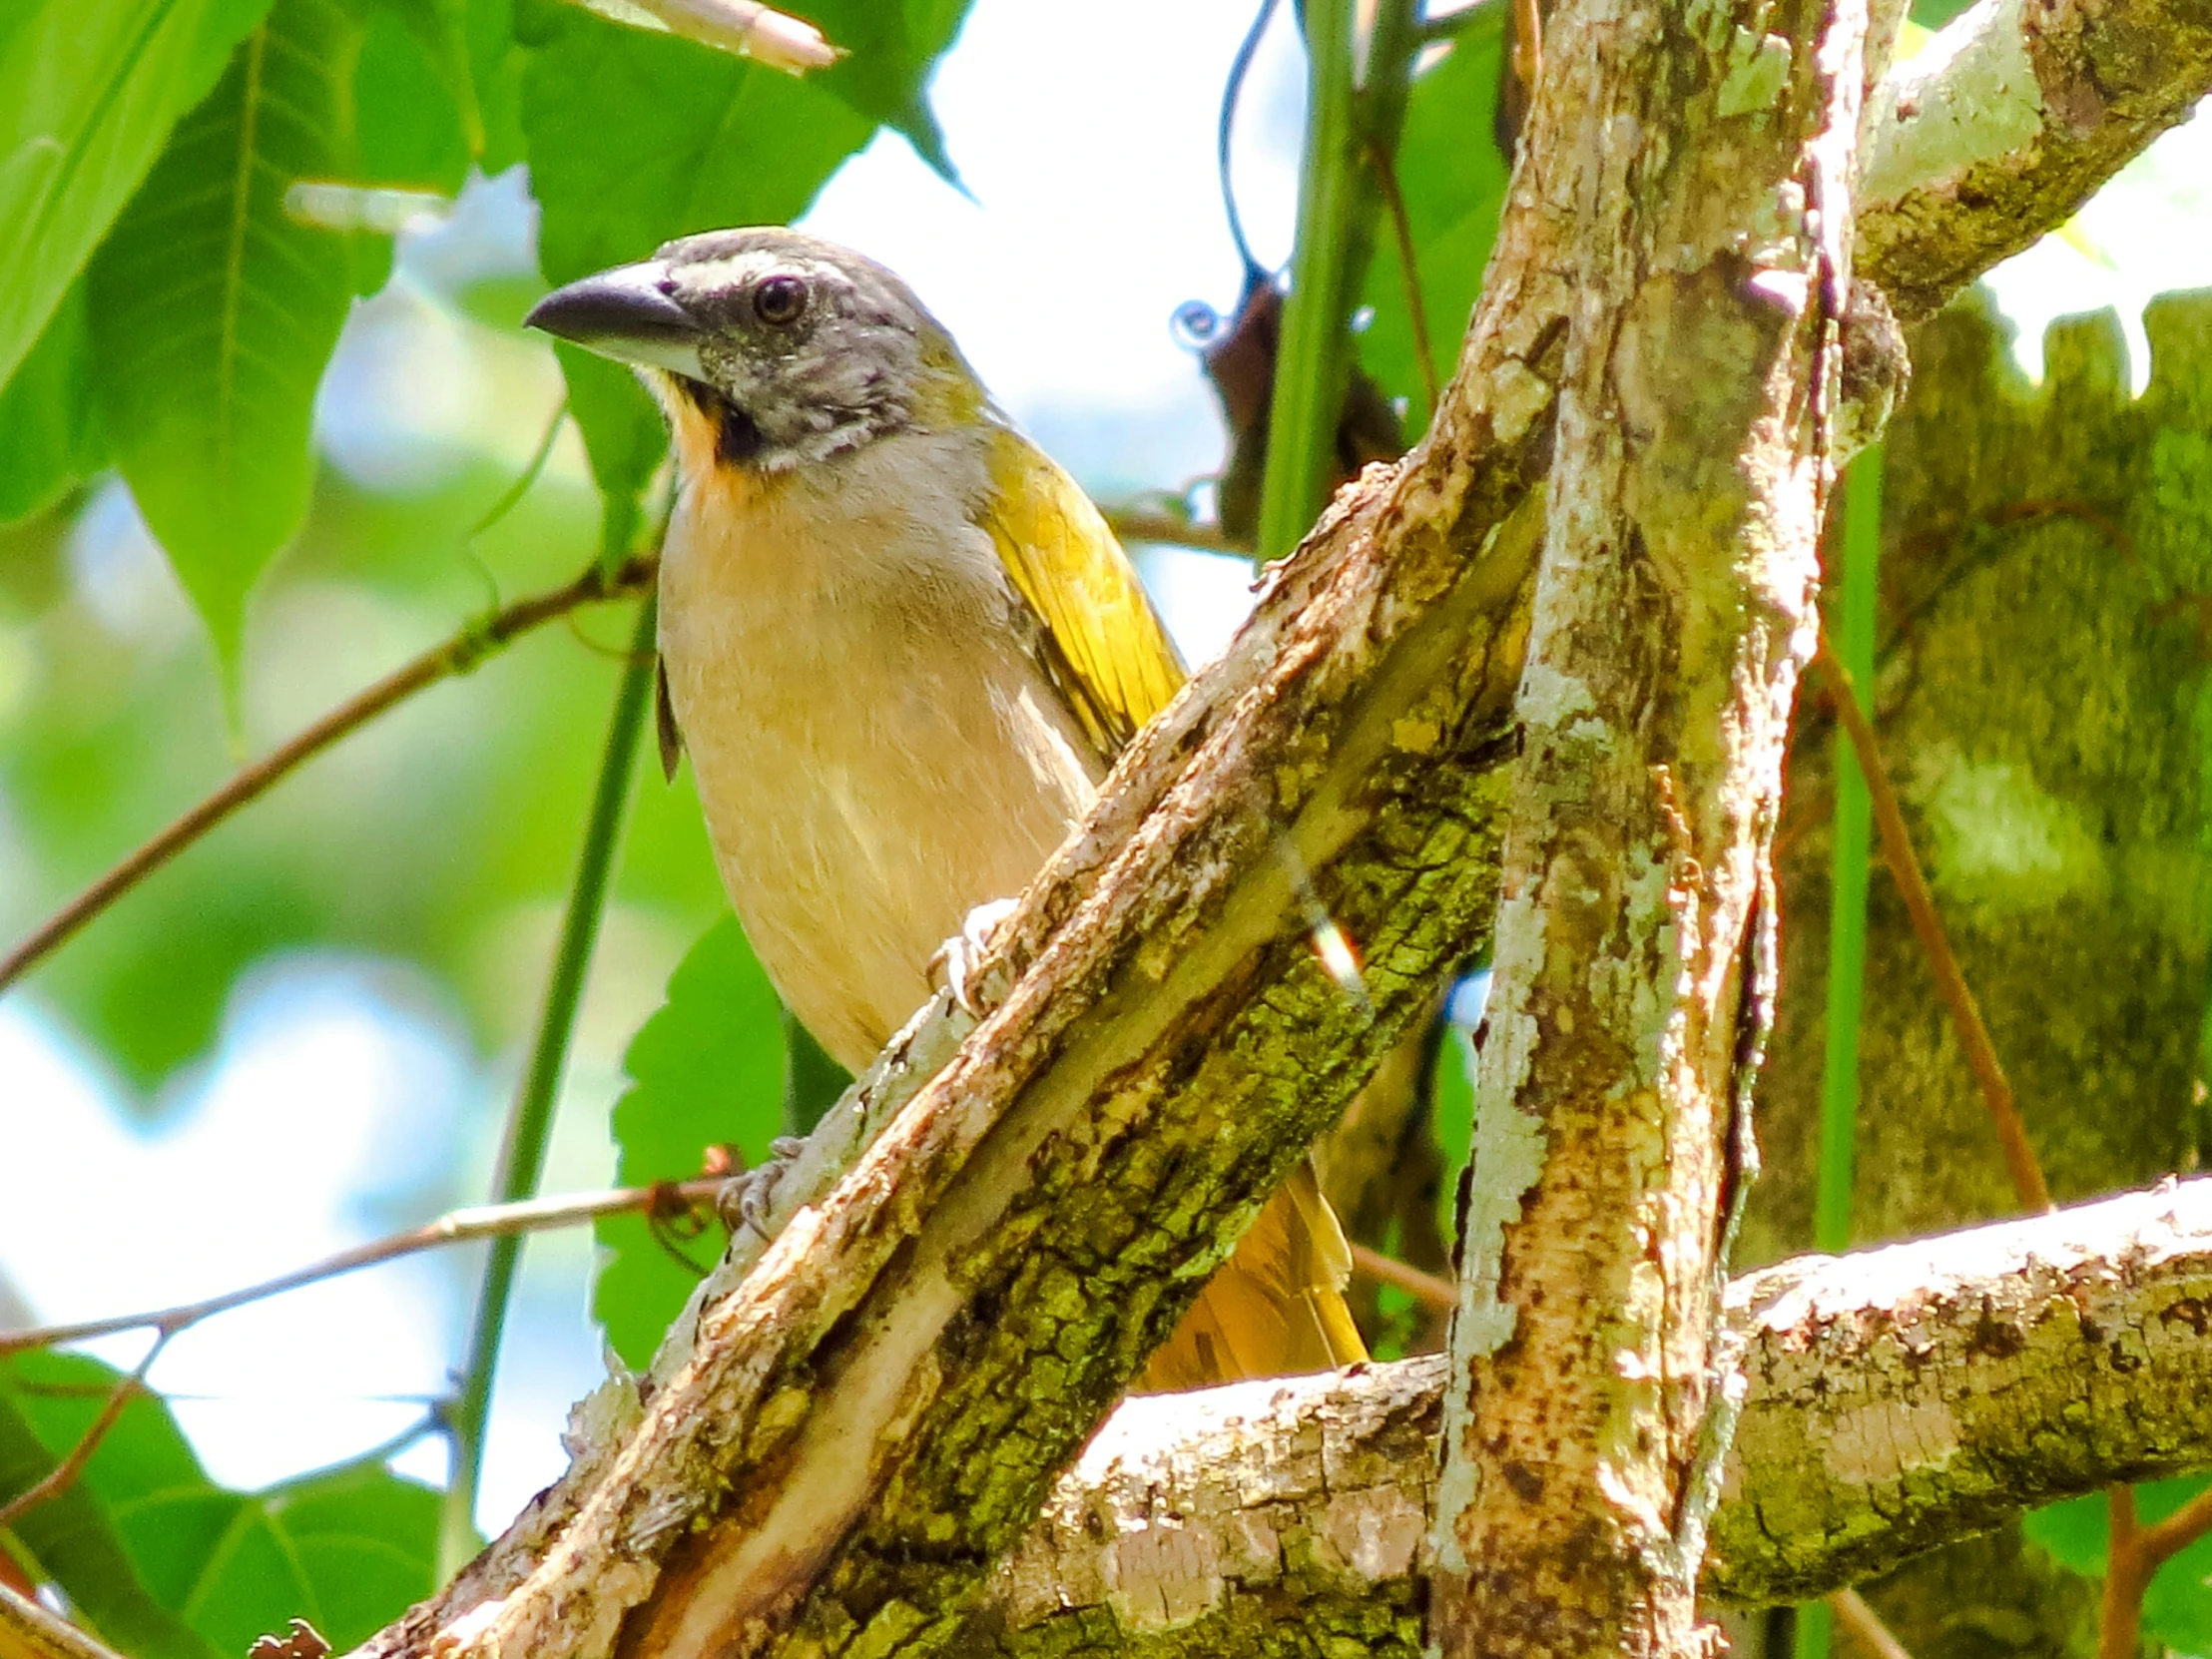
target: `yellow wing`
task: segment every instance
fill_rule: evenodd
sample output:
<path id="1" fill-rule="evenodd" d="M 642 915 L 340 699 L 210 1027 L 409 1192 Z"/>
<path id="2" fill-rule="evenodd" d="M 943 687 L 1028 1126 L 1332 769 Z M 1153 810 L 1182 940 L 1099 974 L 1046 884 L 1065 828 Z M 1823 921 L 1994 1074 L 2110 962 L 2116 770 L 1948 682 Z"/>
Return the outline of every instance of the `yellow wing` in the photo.
<path id="1" fill-rule="evenodd" d="M 989 464 L 995 502 L 981 517 L 1015 586 L 1041 624 L 1049 666 L 1068 704 L 1105 758 L 1114 755 L 1179 690 L 1187 673 L 1118 542 L 1090 499 L 1052 460 L 1008 427 L 994 430 Z M 1367 1358 L 1342 1292 L 1352 1268 L 1349 1247 L 1307 1160 L 1269 1204 L 1142 1375 L 1138 1387 L 1153 1390 L 1320 1370 Z"/>
<path id="2" fill-rule="evenodd" d="M 1067 702 L 1104 757 L 1111 758 L 1178 691 L 1187 673 L 1116 538 L 1090 499 L 1057 464 L 1014 430 L 994 428 L 989 466 L 994 500 L 981 518 L 1017 590 L 1041 623 L 1049 665 Z"/>
<path id="3" fill-rule="evenodd" d="M 1302 1162 L 1259 1214 L 1229 1259 L 1209 1281 L 1167 1342 L 1153 1354 L 1133 1387 L 1142 1392 L 1178 1391 L 1225 1382 L 1306 1374 L 1356 1364 L 1369 1356 L 1342 1291 L 1352 1272 L 1351 1251 L 1335 1213 L 1322 1193 L 1310 1158 Z"/>

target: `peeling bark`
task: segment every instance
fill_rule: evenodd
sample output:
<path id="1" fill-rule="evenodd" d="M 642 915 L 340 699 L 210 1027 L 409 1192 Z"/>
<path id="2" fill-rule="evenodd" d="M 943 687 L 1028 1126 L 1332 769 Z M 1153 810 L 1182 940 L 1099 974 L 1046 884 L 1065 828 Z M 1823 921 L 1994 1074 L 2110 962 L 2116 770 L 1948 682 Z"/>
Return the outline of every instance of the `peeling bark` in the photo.
<path id="1" fill-rule="evenodd" d="M 1997 1524 L 2028 1506 L 2212 1463 L 2212 1180 L 2198 1180 L 2024 1221 L 1840 1258 L 1802 1257 L 1733 1283 L 1726 1316 L 1744 1344 L 1747 1394 L 1700 1586 L 1709 1601 L 1740 1606 L 1806 1599 L 1885 1571 L 1931 1545 Z M 1039 1523 L 993 1583 L 989 1640 L 971 1650 L 989 1655 L 1325 1655 L 1346 1639 L 1409 1659 L 1420 1650 L 1418 1577 L 1446 1362 L 1434 1356 L 1343 1374 L 1124 1402 L 1057 1485 Z"/>
<path id="2" fill-rule="evenodd" d="M 847 1175 L 825 1153 L 777 1207 L 788 1227 L 764 1253 L 747 1243 L 677 1333 L 641 1405 L 610 1396 L 579 1432 L 577 1466 L 448 1591 L 371 1640 L 363 1652 L 575 1653 L 940 1650 L 957 1640 L 995 1557 L 1016 1542 L 1050 1484 L 1268 1191 L 1414 1015 L 1436 980 L 1487 939 L 1524 635 L 1563 325 L 1576 294 L 1539 245 L 1501 263 L 1429 436 L 1412 456 L 1354 485 L 1271 583 L 1247 632 L 1125 756 L 1094 814 L 1027 895 L 1001 949 L 1003 1001 L 942 1072 L 919 1084 Z M 1285 848 L 1366 955 L 1365 1000 L 1348 999 L 1312 962 Z M 910 1034 L 932 1060 L 962 1034 L 942 1013 Z"/>
<path id="3" fill-rule="evenodd" d="M 1546 25 L 1546 73 L 1515 178 L 1515 199 L 1542 205 L 1502 233 L 1500 264 L 1533 245 L 1577 286 L 1565 342 L 1547 537 L 1516 715 L 1524 740 L 1510 808 L 1449 1357 L 1430 1570 L 1429 1640 L 1444 1658 L 1699 1654 L 1714 1643 L 1697 1619 L 1696 1586 L 1715 1483 L 1733 1424 L 1732 1355 L 1714 1343 L 1734 1201 L 1745 1180 L 1746 1102 L 1772 990 L 1773 909 L 1767 867 L 1797 677 L 1816 643 L 1819 529 L 1832 479 L 1868 10 L 1853 0 L 1726 6 L 1701 14 L 1632 3 L 1562 5 Z"/>

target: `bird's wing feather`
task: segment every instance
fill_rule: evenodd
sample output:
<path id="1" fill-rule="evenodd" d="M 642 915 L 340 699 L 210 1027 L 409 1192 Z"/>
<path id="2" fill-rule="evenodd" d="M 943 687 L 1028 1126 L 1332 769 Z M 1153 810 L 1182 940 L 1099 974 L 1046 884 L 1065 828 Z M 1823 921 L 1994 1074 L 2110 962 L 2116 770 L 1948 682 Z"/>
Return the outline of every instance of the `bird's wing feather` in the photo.
<path id="1" fill-rule="evenodd" d="M 1111 758 L 1181 688 L 1187 673 L 1118 542 L 1090 499 L 1054 462 L 1009 427 L 993 429 L 989 468 L 993 500 L 977 517 L 990 535 L 1014 586 L 1042 626 L 1042 643 L 1059 690 L 1104 757 Z M 1343 1292 L 1351 1270 L 1350 1248 L 1307 1159 L 1269 1204 L 1144 1373 L 1138 1386 L 1154 1390 L 1321 1370 L 1367 1358 Z"/>
<path id="2" fill-rule="evenodd" d="M 1187 674 L 1127 557 L 1093 503 L 1062 469 L 1020 434 L 1001 426 L 993 429 L 989 462 L 992 500 L 978 514 L 1018 592 L 1041 624 L 1063 694 L 1104 757 L 1111 758 L 1178 691 Z"/>

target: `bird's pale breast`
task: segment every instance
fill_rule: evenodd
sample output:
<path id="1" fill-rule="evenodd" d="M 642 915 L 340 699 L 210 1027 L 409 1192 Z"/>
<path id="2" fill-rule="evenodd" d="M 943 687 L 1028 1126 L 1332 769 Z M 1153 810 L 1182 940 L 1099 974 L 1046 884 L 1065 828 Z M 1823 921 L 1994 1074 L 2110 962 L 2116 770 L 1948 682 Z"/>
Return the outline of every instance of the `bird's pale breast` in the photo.
<path id="1" fill-rule="evenodd" d="M 979 431 L 887 436 L 825 463 L 764 479 L 712 463 L 690 467 L 663 558 L 660 639 L 672 703 L 690 757 L 723 879 L 760 959 L 792 1009 L 841 1064 L 858 1071 L 928 994 L 928 960 L 974 905 L 1021 890 L 1087 806 L 1104 766 L 1029 652 L 1035 631 L 971 511 L 987 485 Z"/>

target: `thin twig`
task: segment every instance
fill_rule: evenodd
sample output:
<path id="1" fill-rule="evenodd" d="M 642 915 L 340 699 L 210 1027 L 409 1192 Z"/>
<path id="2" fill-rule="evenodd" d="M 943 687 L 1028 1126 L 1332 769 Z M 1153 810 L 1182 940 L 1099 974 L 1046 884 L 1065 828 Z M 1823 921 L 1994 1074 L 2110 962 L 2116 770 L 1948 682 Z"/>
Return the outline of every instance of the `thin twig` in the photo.
<path id="1" fill-rule="evenodd" d="M 473 541 L 498 524 L 520 504 L 537 482 L 549 462 L 561 429 L 569 414 L 569 402 L 564 398 L 553 411 L 532 454 L 523 469 L 486 511 L 470 528 L 466 539 Z"/>
<path id="2" fill-rule="evenodd" d="M 2137 1535 L 2138 1546 L 2157 1564 L 2161 1564 L 2208 1532 L 2212 1532 L 2212 1489 L 2208 1489 L 2162 1521 L 2140 1529 Z"/>
<path id="3" fill-rule="evenodd" d="M 1457 1301 L 1455 1286 L 1449 1281 L 1382 1254 L 1363 1244 L 1353 1243 L 1351 1249 L 1355 1271 L 1379 1282 L 1406 1292 L 1423 1305 L 1433 1309 L 1450 1311 Z"/>
<path id="4" fill-rule="evenodd" d="M 94 1321 L 0 1333 L 0 1356 L 75 1343 L 134 1330 L 152 1329 L 171 1336 L 213 1316 L 298 1288 L 429 1249 L 508 1234 L 556 1229 L 611 1215 L 665 1206 L 686 1208 L 712 1202 L 727 1178 L 720 1176 L 674 1183 L 541 1198 L 518 1203 L 455 1209 L 423 1225 L 342 1251 L 277 1277 L 198 1302 Z"/>
<path id="5" fill-rule="evenodd" d="M 146 877 L 302 764 L 417 692 L 443 680 L 470 672 L 486 657 L 528 631 L 585 605 L 627 596 L 648 588 L 658 567 L 655 558 L 634 558 L 610 573 L 595 566 L 564 587 L 523 600 L 476 621 L 332 711 L 262 760 L 247 767 L 109 870 L 37 928 L 0 961 L 0 989 L 6 988 Z"/>
<path id="6" fill-rule="evenodd" d="M 1251 545 L 1228 536 L 1218 525 L 1199 523 L 1171 513 L 1130 508 L 1105 510 L 1104 517 L 1117 538 L 1126 543 L 1161 543 L 1250 557 Z"/>
<path id="7" fill-rule="evenodd" d="M 844 54 L 812 23 L 753 0 L 632 0 L 632 4 L 675 34 L 798 75 L 834 64 Z M 603 10 L 588 0 L 574 0 L 588 9 Z M 620 11 L 611 13 L 626 22 Z"/>
<path id="8" fill-rule="evenodd" d="M 2099 1659 L 2136 1659 L 2140 1643 L 2141 1608 L 2144 1596 L 2158 1569 L 2178 1552 L 2212 1530 L 2212 1489 L 2202 1493 L 2164 1520 L 2148 1526 L 2139 1523 L 2133 1488 L 2118 1483 L 2107 1490 L 2108 1545 L 2106 1573 L 2101 1605 L 2098 1650 Z"/>
<path id="9" fill-rule="evenodd" d="M 1367 158 L 1377 181 L 1393 228 L 1405 291 L 1405 299 L 1415 347 L 1414 354 L 1428 409 L 1433 412 L 1440 398 L 1440 385 L 1418 274 L 1416 252 L 1407 209 L 1396 178 L 1393 158 L 1372 138 L 1365 147 Z"/>
<path id="10" fill-rule="evenodd" d="M 0 1659 L 123 1659 L 89 1634 L 6 1584 L 0 1584 Z"/>
<path id="11" fill-rule="evenodd" d="M 1959 966 L 1913 847 L 1898 799 L 1883 765 L 1873 728 L 1858 701 L 1851 677 L 1823 638 L 1815 660 L 1830 683 L 1838 715 L 1850 739 L 1868 787 L 1885 856 L 1959 1034 L 1966 1060 L 1978 1083 L 2021 1204 L 2030 1210 L 2047 1211 L 2054 1207 L 2040 1166 L 2026 1133 L 1977 1004 Z"/>
<path id="12" fill-rule="evenodd" d="M 1533 109 L 1542 72 L 1543 58 L 1542 46 L 1543 16 L 1538 0 L 1515 0 L 1514 23 L 1513 67 L 1524 91 L 1527 107 Z"/>
<path id="13" fill-rule="evenodd" d="M 1841 1624 L 1878 1659 L 1913 1659 L 1912 1655 L 1870 1605 L 1855 1589 L 1846 1588 L 1831 1593 L 1827 1599 Z"/>
<path id="14" fill-rule="evenodd" d="M 134 1372 L 118 1380 L 98 1413 L 66 1456 L 45 1476 L 0 1507 L 0 1533 L 10 1529 L 26 1513 L 69 1489 L 130 1401 L 145 1391 L 145 1378 L 175 1333 L 161 1331 Z"/>
<path id="15" fill-rule="evenodd" d="M 2133 1489 L 2123 1482 L 2107 1489 L 2107 1567 L 2100 1605 L 2098 1659 L 2137 1659 L 2140 1634 L 2141 1602 L 2155 1567 L 2141 1548 Z"/>

